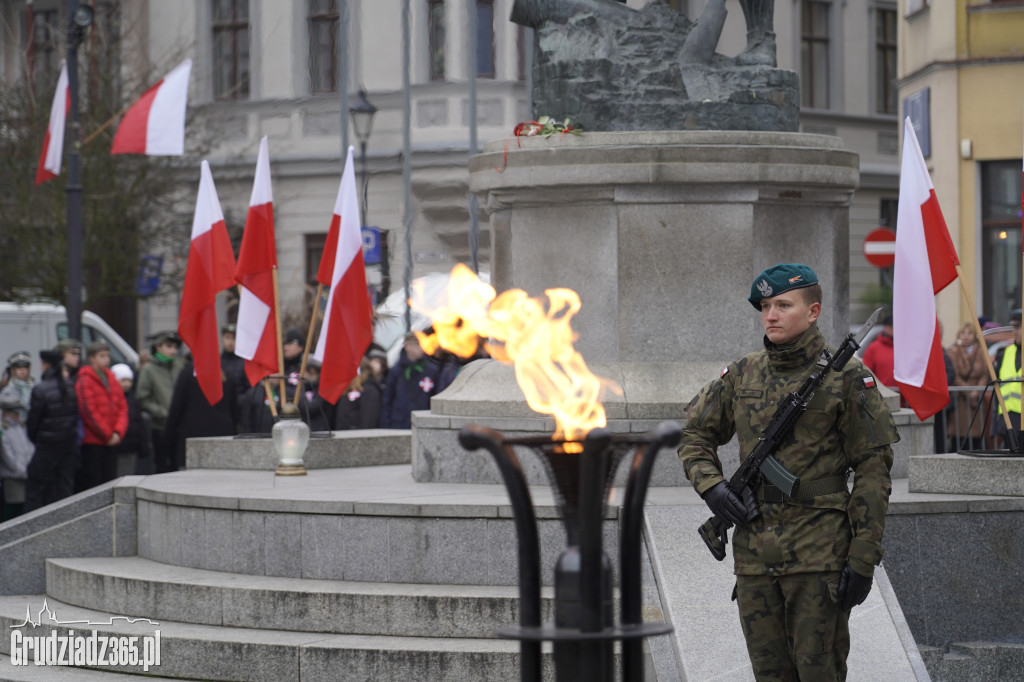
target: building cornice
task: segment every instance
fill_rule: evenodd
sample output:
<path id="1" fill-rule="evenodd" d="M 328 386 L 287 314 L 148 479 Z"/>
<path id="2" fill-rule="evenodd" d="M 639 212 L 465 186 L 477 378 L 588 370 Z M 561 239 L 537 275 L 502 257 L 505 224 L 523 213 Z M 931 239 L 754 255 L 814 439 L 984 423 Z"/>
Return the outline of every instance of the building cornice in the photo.
<path id="1" fill-rule="evenodd" d="M 986 57 L 948 60 L 936 60 L 913 72 L 897 80 L 897 88 L 901 88 L 917 80 L 939 71 L 1007 64 L 1019 64 L 1024 63 L 1024 55 L 1016 55 L 1012 56 Z"/>

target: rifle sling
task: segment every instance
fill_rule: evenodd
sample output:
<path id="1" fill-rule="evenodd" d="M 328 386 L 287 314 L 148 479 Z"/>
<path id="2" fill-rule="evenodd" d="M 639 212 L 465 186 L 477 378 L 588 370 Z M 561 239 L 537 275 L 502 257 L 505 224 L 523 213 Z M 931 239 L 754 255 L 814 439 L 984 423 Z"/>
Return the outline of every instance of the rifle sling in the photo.
<path id="1" fill-rule="evenodd" d="M 847 477 L 843 474 L 809 481 L 801 480 L 795 493 L 791 499 L 803 500 L 847 490 Z M 773 503 L 783 502 L 786 497 L 781 490 L 766 480 L 757 488 L 756 495 L 758 501 Z"/>

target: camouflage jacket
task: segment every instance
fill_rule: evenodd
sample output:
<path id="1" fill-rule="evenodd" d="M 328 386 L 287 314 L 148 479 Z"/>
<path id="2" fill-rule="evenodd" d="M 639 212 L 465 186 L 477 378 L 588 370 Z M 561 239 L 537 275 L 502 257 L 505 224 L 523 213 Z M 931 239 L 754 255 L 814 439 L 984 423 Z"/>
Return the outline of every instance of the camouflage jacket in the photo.
<path id="1" fill-rule="evenodd" d="M 831 372 L 815 393 L 792 433 L 774 455 L 803 482 L 855 472 L 852 492 L 841 491 L 807 499 L 786 499 L 782 502 L 760 502 L 761 517 L 734 530 L 733 547 L 736 575 L 771 575 L 840 570 L 847 561 L 856 572 L 869 576 L 882 557 L 881 544 L 891 484 L 889 472 L 894 458 L 889 445 L 899 440 L 892 416 L 875 386 L 873 377 L 857 358 L 851 359 L 841 373 Z M 785 395 L 797 390 L 813 370 L 826 342 L 815 324 L 793 345 L 779 349 L 765 339 L 765 350 L 751 354 L 729 365 L 718 379 L 705 386 L 690 403 L 679 456 L 690 481 L 701 494 L 724 479 L 716 448 L 737 435 L 741 457 L 751 452 Z"/>

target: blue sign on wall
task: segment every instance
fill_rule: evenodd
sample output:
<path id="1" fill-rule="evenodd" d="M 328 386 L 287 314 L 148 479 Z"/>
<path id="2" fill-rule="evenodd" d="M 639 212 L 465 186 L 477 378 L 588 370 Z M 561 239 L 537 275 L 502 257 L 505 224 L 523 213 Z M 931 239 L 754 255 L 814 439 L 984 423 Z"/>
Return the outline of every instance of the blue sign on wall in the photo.
<path id="1" fill-rule="evenodd" d="M 925 88 L 904 98 L 903 103 L 904 115 L 910 118 L 916 136 L 924 158 L 930 157 L 930 88 Z"/>
<path id="2" fill-rule="evenodd" d="M 379 264 L 381 261 L 381 250 L 380 229 L 376 227 L 362 227 L 361 232 L 363 248 L 364 263 L 368 265 Z"/>
<path id="3" fill-rule="evenodd" d="M 136 283 L 136 293 L 141 296 L 151 296 L 155 294 L 159 287 L 162 268 L 163 256 L 147 255 L 142 257 L 139 272 Z"/>

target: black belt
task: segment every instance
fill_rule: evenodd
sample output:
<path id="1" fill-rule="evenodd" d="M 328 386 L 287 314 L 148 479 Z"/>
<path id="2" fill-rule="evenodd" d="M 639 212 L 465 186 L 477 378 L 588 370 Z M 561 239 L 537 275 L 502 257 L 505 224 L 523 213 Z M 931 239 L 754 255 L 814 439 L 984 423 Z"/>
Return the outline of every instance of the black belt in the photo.
<path id="1" fill-rule="evenodd" d="M 843 475 L 823 478 L 810 481 L 800 481 L 791 499 L 803 500 L 847 490 L 847 477 Z M 787 497 L 780 489 L 765 479 L 757 490 L 756 494 L 757 500 L 769 503 L 782 503 Z"/>

